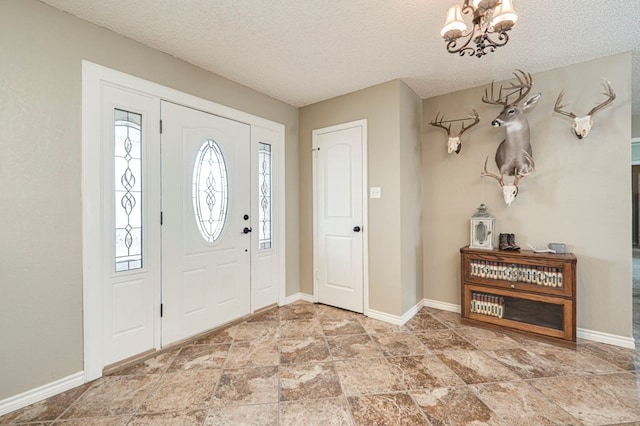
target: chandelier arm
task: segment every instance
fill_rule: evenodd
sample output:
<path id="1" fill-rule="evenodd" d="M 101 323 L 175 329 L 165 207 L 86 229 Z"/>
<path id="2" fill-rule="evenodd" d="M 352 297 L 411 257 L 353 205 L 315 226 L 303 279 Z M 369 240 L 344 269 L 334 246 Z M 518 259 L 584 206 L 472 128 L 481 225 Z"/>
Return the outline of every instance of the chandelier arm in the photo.
<path id="1" fill-rule="evenodd" d="M 468 15 L 472 17 L 472 20 L 474 17 L 475 9 L 472 5 L 471 2 L 467 2 L 465 1 L 462 6 L 461 10 L 463 15 Z"/>
<path id="2" fill-rule="evenodd" d="M 446 48 L 449 53 L 459 53 L 461 57 L 467 54 L 471 56 L 475 55 L 476 49 L 470 46 L 471 42 L 475 40 L 478 29 L 477 24 L 473 24 L 472 28 L 466 33 L 462 34 L 459 38 L 447 41 Z M 458 41 L 465 40 L 463 44 L 458 47 Z"/>
<path id="3" fill-rule="evenodd" d="M 479 58 L 486 54 L 495 52 L 496 48 L 503 46 L 509 41 L 509 36 L 504 30 L 499 32 L 487 32 L 475 38 L 474 40 L 476 44 L 475 56 Z M 494 39 L 489 36 L 497 33 L 497 39 Z"/>
<path id="4" fill-rule="evenodd" d="M 497 32 L 491 32 L 487 33 L 487 39 L 491 41 L 492 46 L 496 47 L 500 47 L 505 45 L 507 44 L 509 40 L 509 36 L 507 32 L 505 31 L 501 31 Z M 497 34 L 497 39 L 493 39 L 489 36 Z"/>
<path id="5" fill-rule="evenodd" d="M 475 50 L 474 48 L 469 46 L 470 42 L 472 41 L 472 37 L 469 37 L 462 46 L 457 46 L 459 39 L 449 41 L 446 46 L 448 53 L 460 53 L 461 56 L 464 56 L 465 52 L 469 51 L 474 52 Z"/>

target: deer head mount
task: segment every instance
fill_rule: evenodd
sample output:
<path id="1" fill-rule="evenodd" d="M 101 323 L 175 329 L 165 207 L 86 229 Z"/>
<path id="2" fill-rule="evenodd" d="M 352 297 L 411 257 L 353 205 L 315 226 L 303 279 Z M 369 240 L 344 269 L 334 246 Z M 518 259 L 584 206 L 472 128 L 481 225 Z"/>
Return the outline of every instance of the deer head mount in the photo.
<path id="1" fill-rule="evenodd" d="M 448 138 L 447 145 L 449 154 L 454 152 L 458 155 L 461 150 L 461 142 L 460 137 L 465 131 L 477 124 L 480 120 L 478 112 L 473 108 L 473 115 L 466 118 L 457 119 L 444 121 L 445 116 L 439 117 L 439 113 L 437 113 L 435 120 L 429 123 L 430 125 L 444 129 L 447 133 Z M 453 136 L 451 134 L 451 122 L 461 121 L 462 125 L 457 135 Z M 465 127 L 464 121 L 473 120 L 473 123 Z M 446 126 L 442 123 L 450 123 Z"/>
<path id="2" fill-rule="evenodd" d="M 532 173 L 535 169 L 530 141 L 530 131 L 528 121 L 523 112 L 534 106 L 540 98 L 540 93 L 534 95 L 523 102 L 531 90 L 533 83 L 532 75 L 521 70 L 517 70 L 513 73 L 518 82 L 512 82 L 505 88 L 502 84 L 499 89 L 495 91 L 494 82 L 491 83 L 490 90 L 485 88 L 485 94 L 482 99 L 483 103 L 502 106 L 502 112 L 490 123 L 495 127 L 505 127 L 506 137 L 499 145 L 495 155 L 495 161 L 499 171 L 499 176 L 488 172 L 485 165 L 484 172 L 480 175 L 494 177 L 502 187 L 505 203 L 509 206 L 517 194 L 517 184 L 521 178 Z M 504 181 L 504 175 L 515 177 L 512 185 L 506 185 Z M 516 95 L 515 99 L 509 100 L 512 95 Z"/>
<path id="3" fill-rule="evenodd" d="M 561 104 L 565 91 L 561 91 L 555 103 L 554 111 L 562 115 L 568 116 L 573 119 L 573 131 L 579 140 L 587 137 L 593 125 L 593 116 L 600 110 L 611 103 L 617 97 L 613 90 L 609 81 L 605 79 L 606 84 L 602 83 L 605 90 L 602 94 L 606 96 L 606 100 L 592 108 L 585 117 L 578 117 L 574 112 L 569 112 L 562 110 L 568 105 L 563 105 Z"/>

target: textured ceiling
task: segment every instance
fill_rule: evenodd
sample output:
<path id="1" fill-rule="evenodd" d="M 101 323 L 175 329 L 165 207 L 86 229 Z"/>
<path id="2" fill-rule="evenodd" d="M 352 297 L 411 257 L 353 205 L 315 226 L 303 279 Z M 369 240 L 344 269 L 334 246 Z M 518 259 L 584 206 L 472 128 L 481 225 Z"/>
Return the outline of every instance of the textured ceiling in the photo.
<path id="1" fill-rule="evenodd" d="M 439 32 L 449 6 L 462 0 L 110 0 L 40 0 L 50 5 L 295 106 L 303 106 L 394 79 L 402 79 L 422 98 L 482 85 L 494 79 L 510 78 L 513 68 L 521 68 L 533 73 L 628 51 L 633 51 L 633 111 L 640 115 L 640 0 L 513 0 L 520 18 L 510 35 L 509 44 L 480 59 L 447 54 Z"/>

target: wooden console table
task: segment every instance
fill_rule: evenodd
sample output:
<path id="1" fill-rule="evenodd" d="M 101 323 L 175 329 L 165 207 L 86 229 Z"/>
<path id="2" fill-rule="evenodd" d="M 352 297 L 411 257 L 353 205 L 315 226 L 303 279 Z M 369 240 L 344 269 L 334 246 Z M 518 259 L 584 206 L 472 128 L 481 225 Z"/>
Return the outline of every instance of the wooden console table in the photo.
<path id="1" fill-rule="evenodd" d="M 460 249 L 461 255 L 461 315 L 464 323 L 497 327 L 551 340 L 573 346 L 576 341 L 576 256 L 570 253 L 562 254 L 536 253 L 532 251 L 510 251 L 473 249 L 465 247 Z"/>

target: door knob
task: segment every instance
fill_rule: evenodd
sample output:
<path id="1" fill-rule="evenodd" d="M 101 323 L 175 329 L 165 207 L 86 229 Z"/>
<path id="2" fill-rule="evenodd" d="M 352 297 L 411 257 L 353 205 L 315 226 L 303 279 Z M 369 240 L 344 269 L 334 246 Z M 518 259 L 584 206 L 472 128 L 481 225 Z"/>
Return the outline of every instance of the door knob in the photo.
<path id="1" fill-rule="evenodd" d="M 251 232 L 252 230 L 252 228 L 250 227 L 245 227 L 242 232 L 245 234 L 247 234 Z"/>
<path id="2" fill-rule="evenodd" d="M 353 229 L 354 232 L 360 232 L 361 230 L 360 226 L 355 226 Z"/>

